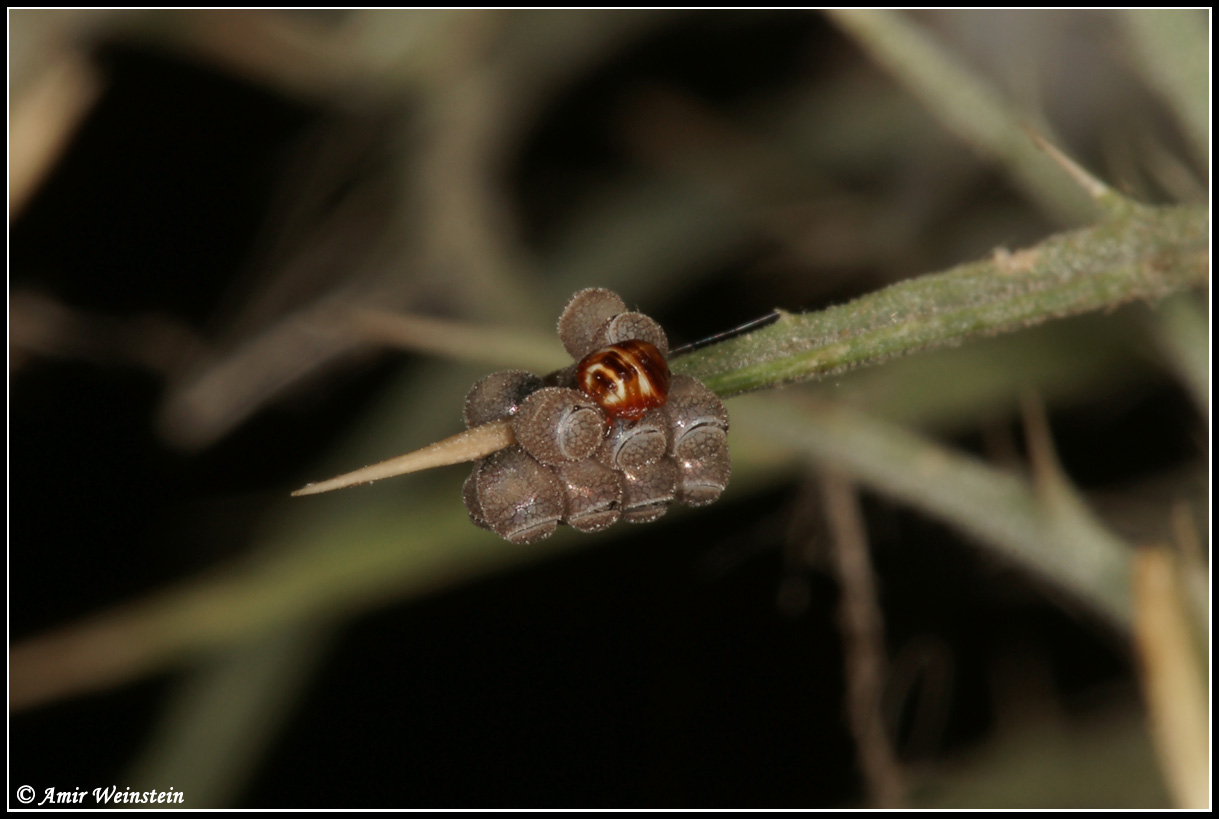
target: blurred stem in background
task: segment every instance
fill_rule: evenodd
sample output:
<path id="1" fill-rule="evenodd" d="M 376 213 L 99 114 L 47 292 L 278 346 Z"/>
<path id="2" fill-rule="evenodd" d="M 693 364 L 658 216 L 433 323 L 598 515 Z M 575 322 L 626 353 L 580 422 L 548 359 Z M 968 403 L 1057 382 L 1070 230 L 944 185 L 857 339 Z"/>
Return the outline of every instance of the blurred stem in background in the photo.
<path id="1" fill-rule="evenodd" d="M 1124 635 L 1135 624 L 1156 724 L 1178 726 L 1207 717 L 1195 697 L 1163 717 L 1157 645 L 1174 639 L 1130 598 L 1130 546 L 1098 523 L 1051 457 L 1047 425 L 1038 427 L 1031 480 L 940 444 L 912 427 L 947 428 L 1035 392 L 1044 401 L 1069 401 L 1141 375 L 1124 348 L 1134 308 L 984 341 L 983 336 L 1176 292 L 1151 321 L 1152 335 L 1205 414 L 1209 380 L 1205 317 L 1184 290 L 1209 283 L 1209 212 L 1201 206 L 1107 209 L 1039 151 L 1022 128 L 1028 118 L 987 79 L 903 13 L 847 11 L 829 17 L 908 89 L 946 129 L 1000 169 L 1037 206 L 1068 225 L 1108 216 L 1089 227 L 879 291 L 851 304 L 803 315 L 785 313 L 778 324 L 673 362 L 728 395 L 831 374 L 935 346 L 971 344 L 835 378 L 841 388 L 733 401 L 734 493 L 774 483 L 807 459 L 969 532 L 980 546 L 1023 568 Z M 418 122 L 392 130 L 403 163 L 385 237 L 355 264 L 341 242 L 332 248 L 335 284 L 306 305 L 281 305 L 251 333 L 234 331 L 171 384 L 162 425 L 194 447 L 216 440 L 296 382 L 372 342 L 420 350 L 417 338 L 384 320 L 387 312 L 417 314 L 451 283 L 449 328 L 428 325 L 428 340 L 468 363 L 471 343 L 507 355 L 485 324 L 498 316 L 541 362 L 556 310 L 571 291 L 595 283 L 644 301 L 679 294 L 699 270 L 747 243 L 763 220 L 730 194 L 717 200 L 680 181 L 628 178 L 610 188 L 543 253 L 523 248 L 500 186 L 507 158 L 538 112 L 572 75 L 669 18 L 635 13 L 422 13 L 387 15 L 362 11 L 329 28 L 277 15 L 125 18 L 131 31 L 194 51 L 287 89 L 339 104 L 400 98 L 419 95 Z M 190 782 L 193 806 L 226 804 L 281 724 L 338 622 L 377 605 L 435 592 L 472 577 L 586 542 L 569 535 L 512 551 L 465 521 L 456 474 L 354 492 L 307 505 L 287 499 L 268 516 L 258 545 L 241 564 L 12 647 L 9 708 L 45 702 L 187 663 L 203 663 L 186 681 L 133 774 L 138 783 Z M 435 365 L 410 377 L 335 455 L 335 473 L 443 437 L 479 367 Z M 1199 80 L 1197 56 L 1205 50 L 1192 12 L 1136 12 L 1124 17 L 1144 75 L 1205 159 L 1209 85 Z M 1180 804 L 1196 804 L 1196 762 L 1172 738 L 1157 745 Z M 546 25 L 574 35 L 547 38 Z M 793 123 L 792 143 L 809 142 Z"/>

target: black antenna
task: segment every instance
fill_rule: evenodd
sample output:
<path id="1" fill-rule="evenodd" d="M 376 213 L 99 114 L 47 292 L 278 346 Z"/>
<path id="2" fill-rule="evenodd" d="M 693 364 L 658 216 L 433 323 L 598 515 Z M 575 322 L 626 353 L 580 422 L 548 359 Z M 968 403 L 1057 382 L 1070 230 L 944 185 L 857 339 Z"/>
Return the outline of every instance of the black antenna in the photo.
<path id="1" fill-rule="evenodd" d="M 777 321 L 780 317 L 780 312 L 776 311 L 743 324 L 737 327 L 682 346 L 670 351 L 670 358 L 690 353 L 699 349 L 719 343 L 762 327 L 767 326 Z"/>

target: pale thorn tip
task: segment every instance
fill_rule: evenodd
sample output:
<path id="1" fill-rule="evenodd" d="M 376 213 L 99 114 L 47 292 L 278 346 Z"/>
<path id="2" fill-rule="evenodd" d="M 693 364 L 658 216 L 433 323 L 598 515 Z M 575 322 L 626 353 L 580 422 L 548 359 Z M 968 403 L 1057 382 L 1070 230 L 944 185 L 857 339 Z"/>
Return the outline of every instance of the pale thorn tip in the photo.
<path id="1" fill-rule="evenodd" d="M 312 495 L 437 467 L 474 461 L 515 444 L 515 437 L 510 418 L 483 424 L 417 450 L 326 480 L 309 484 L 293 492 L 292 496 Z"/>
<path id="2" fill-rule="evenodd" d="M 1055 145 L 1030 126 L 1025 125 L 1023 128 L 1038 148 L 1048 155 L 1089 197 L 1098 202 L 1107 197 L 1115 197 L 1125 202 L 1126 198 L 1117 193 L 1101 180 L 1086 170 Z"/>

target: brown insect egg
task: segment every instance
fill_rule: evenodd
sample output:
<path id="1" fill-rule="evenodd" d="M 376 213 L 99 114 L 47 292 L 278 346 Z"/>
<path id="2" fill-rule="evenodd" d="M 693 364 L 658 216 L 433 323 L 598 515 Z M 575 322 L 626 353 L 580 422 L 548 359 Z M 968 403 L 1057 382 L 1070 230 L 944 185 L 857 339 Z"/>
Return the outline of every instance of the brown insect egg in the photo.
<path id="1" fill-rule="evenodd" d="M 633 338 L 593 352 L 580 361 L 576 369 L 576 382 L 580 389 L 591 398 L 612 418 L 639 419 L 650 409 L 664 405 L 667 400 L 670 378 L 668 366 L 661 352 L 652 343 Z"/>

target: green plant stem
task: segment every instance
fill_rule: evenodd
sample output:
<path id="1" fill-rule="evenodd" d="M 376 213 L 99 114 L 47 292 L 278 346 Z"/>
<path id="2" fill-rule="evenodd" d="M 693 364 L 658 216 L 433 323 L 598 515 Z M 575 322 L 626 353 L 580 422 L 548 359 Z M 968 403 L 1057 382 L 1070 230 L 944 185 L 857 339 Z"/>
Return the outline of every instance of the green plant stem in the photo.
<path id="1" fill-rule="evenodd" d="M 233 644 L 240 639 L 298 622 L 326 623 L 360 608 L 445 587 L 498 566 L 521 562 L 563 542 L 561 538 L 506 551 L 501 542 L 473 530 L 460 508 L 447 503 L 461 492 L 450 476 L 431 491 L 416 491 L 403 502 L 387 503 L 376 489 L 300 511 L 251 559 L 219 573 L 147 597 L 13 647 L 9 662 L 17 669 L 10 680 L 10 709 L 105 686 L 126 682 L 153 671 Z M 452 509 L 441 515 L 429 515 L 439 508 Z"/>
<path id="2" fill-rule="evenodd" d="M 258 764 L 303 697 L 310 680 L 327 655 L 335 628 L 301 620 L 287 627 L 245 639 L 235 638 L 232 645 L 177 681 L 165 700 L 161 718 L 144 748 L 123 778 L 138 790 L 155 789 L 168 782 L 185 795 L 188 808 L 222 808 L 230 805 L 258 769 Z"/>
<path id="3" fill-rule="evenodd" d="M 766 440 L 848 472 L 876 491 L 926 510 L 984 542 L 997 553 L 1085 603 L 1111 623 L 1129 629 L 1131 614 L 1128 549 L 1079 509 L 1064 509 L 1061 496 L 1039 491 L 1027 479 L 939 445 L 922 436 L 834 404 L 819 402 L 780 402 L 749 399 L 733 430 Z"/>
<path id="4" fill-rule="evenodd" d="M 865 50 L 951 131 L 981 154 L 1000 163 L 1014 183 L 1051 215 L 1068 224 L 1087 222 L 1094 211 L 1082 191 L 1074 187 L 1044 159 L 1020 126 L 1031 119 L 1006 100 L 1003 94 L 965 66 L 903 12 L 854 9 L 827 11 L 829 17 Z"/>
<path id="5" fill-rule="evenodd" d="M 1211 140 L 1209 119 L 1210 71 L 1208 64 L 1208 37 L 1209 25 L 1205 9 L 1127 9 L 1121 13 L 1133 53 L 1146 80 L 1168 104 L 1180 123 L 1198 161 L 1208 169 Z"/>
<path id="6" fill-rule="evenodd" d="M 1204 304 L 1196 300 L 1189 294 L 1180 294 L 1159 303 L 1150 321 L 1152 334 L 1165 359 L 1191 393 L 1200 412 L 1205 416 L 1209 410 L 1210 372 L 1210 350 L 1208 338 L 1208 322 Z"/>
<path id="7" fill-rule="evenodd" d="M 1056 235 L 1032 247 L 1015 253 L 999 252 L 989 259 L 900 283 L 841 306 L 803 315 L 783 313 L 775 324 L 673 360 L 672 370 L 698 377 L 723 397 L 818 377 L 915 351 L 1027 327 L 1052 319 L 1116 306 L 1137 299 L 1159 299 L 1171 293 L 1208 283 L 1209 269 L 1207 209 L 1200 207 L 1144 208 L 1090 228 Z"/>

